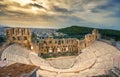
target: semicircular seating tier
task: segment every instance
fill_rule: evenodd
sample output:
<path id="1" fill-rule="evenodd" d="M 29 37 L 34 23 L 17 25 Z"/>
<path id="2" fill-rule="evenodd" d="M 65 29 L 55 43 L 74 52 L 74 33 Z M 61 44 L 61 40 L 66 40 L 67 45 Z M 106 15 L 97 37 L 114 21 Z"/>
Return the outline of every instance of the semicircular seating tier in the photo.
<path id="1" fill-rule="evenodd" d="M 78 77 L 80 76 L 84 77 L 89 76 L 104 74 L 106 69 L 107 70 L 108 70 L 112 68 L 113 60 L 114 57 L 120 55 L 120 51 L 115 47 L 109 44 L 99 41 L 96 41 L 94 42 L 88 47 L 82 50 L 82 53 L 75 57 L 71 59 L 68 59 L 64 58 L 64 61 L 62 57 L 62 61 L 63 62 L 60 62 L 61 60 L 56 60 L 55 58 L 55 61 L 51 60 L 50 62 L 50 60 L 48 61 L 39 57 L 34 54 L 32 54 L 32 51 L 26 49 L 21 46 L 15 44 L 8 47 L 4 50 L 1 57 L 3 61 L 6 57 L 6 60 L 11 61 L 22 63 L 28 64 L 32 64 L 38 66 L 42 69 L 46 71 L 58 72 L 63 73 L 62 75 L 64 75 L 65 72 L 66 73 L 74 73 L 79 72 Z M 58 63 L 62 63 L 60 64 L 56 64 Z M 62 64 L 64 63 L 66 63 L 67 64 Z M 68 64 L 68 68 L 67 66 Z"/>
<path id="2" fill-rule="evenodd" d="M 1 59 L 3 60 L 7 59 L 5 60 L 10 61 L 16 62 L 29 64 L 28 58 L 29 56 L 29 50 L 26 49 L 21 47 L 21 46 L 17 44 L 12 44 L 14 45 L 11 45 L 4 50 L 2 54 Z"/>

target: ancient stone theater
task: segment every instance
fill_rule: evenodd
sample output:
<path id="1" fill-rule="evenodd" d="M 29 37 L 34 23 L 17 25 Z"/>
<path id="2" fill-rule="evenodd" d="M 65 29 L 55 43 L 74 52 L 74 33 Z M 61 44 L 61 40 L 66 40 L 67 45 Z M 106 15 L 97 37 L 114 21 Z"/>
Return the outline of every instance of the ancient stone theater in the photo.
<path id="1" fill-rule="evenodd" d="M 84 36 L 86 37 L 82 40 L 80 40 L 76 38 L 68 38 L 58 39 L 50 38 L 44 39 L 40 39 L 38 44 L 34 44 L 31 40 L 31 33 L 30 29 L 24 28 L 11 28 L 6 30 L 7 40 L 10 43 L 17 43 L 22 45 L 30 49 L 34 49 L 36 51 L 37 49 L 37 53 L 41 54 L 41 53 L 45 54 L 46 53 L 63 52 L 76 52 L 74 51 L 78 52 L 85 48 L 86 47 L 90 46 L 91 43 L 96 40 L 100 38 L 100 34 L 99 34 L 98 30 L 94 29 L 92 32 L 92 34 L 88 34 Z"/>
<path id="2" fill-rule="evenodd" d="M 84 39 L 70 38 L 56 39 L 54 38 L 40 39 L 39 43 L 36 44 L 38 45 L 32 43 L 31 38 L 31 34 L 29 30 L 30 29 L 18 28 L 11 28 L 6 31 L 7 33 L 7 37 L 9 42 L 14 44 L 6 45 L 2 51 L 0 58 L 1 59 L 0 64 L 0 68 L 1 66 L 3 67 L 5 66 L 12 65 L 15 63 L 21 64 L 25 64 L 26 68 L 30 65 L 34 65 L 40 68 L 36 71 L 36 77 L 97 77 L 100 75 L 106 75 L 108 71 L 112 69 L 113 67 L 118 65 L 120 63 L 115 61 L 117 60 L 118 62 L 120 54 L 120 50 L 111 44 L 103 41 L 102 37 L 101 39 L 98 30 L 94 29 L 91 34 L 87 34 Z M 49 58 L 45 59 L 39 56 L 39 55 L 33 52 L 37 50 L 32 50 L 20 45 L 29 45 L 29 41 L 33 47 L 33 49 L 35 45 L 39 48 L 39 53 L 45 53 L 64 52 L 70 52 L 79 51 L 83 53 L 78 53 L 78 55 L 70 56 L 62 56 L 54 58 Z M 11 70 L 8 72 L 8 76 L 9 75 L 13 74 L 13 72 L 10 74 Z M 0 73 L 0 76 L 3 77 L 3 74 Z M 2 72 L 5 73 L 3 69 L 1 69 Z M 27 71 L 23 72 L 21 73 L 23 74 L 27 73 L 25 72 Z M 20 70 L 16 70 L 17 73 Z M 16 65 L 14 66 L 18 68 L 17 66 Z M 20 30 L 20 34 L 18 33 Z M 20 44 L 15 44 L 17 43 L 19 43 Z M 21 69 L 21 70 L 25 71 L 22 69 Z M 15 75 L 11 76 L 13 77 Z M 12 68 L 11 66 L 9 67 Z"/>

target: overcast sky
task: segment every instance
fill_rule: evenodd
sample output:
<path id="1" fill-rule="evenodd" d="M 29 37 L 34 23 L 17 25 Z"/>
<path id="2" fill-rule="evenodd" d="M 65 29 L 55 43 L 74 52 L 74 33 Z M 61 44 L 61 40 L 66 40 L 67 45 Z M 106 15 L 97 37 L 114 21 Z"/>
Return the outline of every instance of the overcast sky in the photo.
<path id="1" fill-rule="evenodd" d="M 86 26 L 91 27 L 108 28 L 115 29 L 119 29 L 120 31 L 120 0 L 0 0 L 0 24 L 3 25 L 25 27 L 30 27 L 49 28 L 58 28 L 67 27 L 73 25 Z"/>

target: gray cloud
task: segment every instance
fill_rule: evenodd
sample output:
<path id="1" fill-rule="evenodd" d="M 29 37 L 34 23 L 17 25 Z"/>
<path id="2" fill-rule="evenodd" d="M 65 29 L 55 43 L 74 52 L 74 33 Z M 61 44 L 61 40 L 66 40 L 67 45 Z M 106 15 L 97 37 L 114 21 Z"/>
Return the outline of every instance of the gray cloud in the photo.
<path id="1" fill-rule="evenodd" d="M 33 6 L 39 8 L 44 8 L 45 9 L 42 5 L 35 3 L 31 3 L 28 5 Z"/>
<path id="2" fill-rule="evenodd" d="M 53 6 L 53 9 L 51 9 L 55 12 L 68 13 L 69 14 L 73 12 L 74 11 L 69 11 L 68 9 L 61 7 L 57 6 Z"/>
<path id="3" fill-rule="evenodd" d="M 8 5 L 1 5 L 0 3 L 0 16 L 11 16 L 22 15 L 23 13 L 19 11 L 13 11 L 7 10 Z"/>
<path id="4" fill-rule="evenodd" d="M 7 7 L 8 6 L 4 4 L 0 4 L 0 9 Z"/>

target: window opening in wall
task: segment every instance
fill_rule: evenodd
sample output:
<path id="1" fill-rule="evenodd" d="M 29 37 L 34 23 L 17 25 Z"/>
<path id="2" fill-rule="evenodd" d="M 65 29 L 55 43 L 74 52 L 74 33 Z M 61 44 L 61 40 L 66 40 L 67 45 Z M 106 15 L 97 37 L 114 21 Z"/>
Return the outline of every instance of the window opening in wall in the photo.
<path id="1" fill-rule="evenodd" d="M 15 39 L 17 38 L 13 37 L 12 36 L 13 40 L 17 40 Z"/>
<path id="2" fill-rule="evenodd" d="M 25 35 L 24 40 L 27 40 L 27 37 Z"/>
<path id="3" fill-rule="evenodd" d="M 18 40 L 20 40 L 20 37 L 18 37 Z"/>

